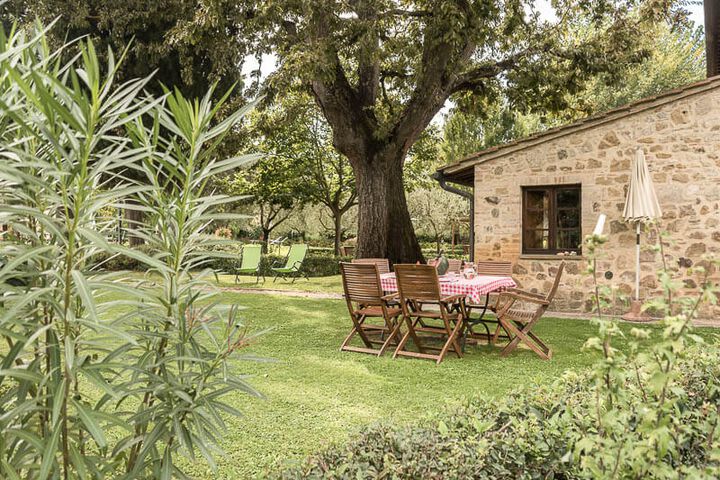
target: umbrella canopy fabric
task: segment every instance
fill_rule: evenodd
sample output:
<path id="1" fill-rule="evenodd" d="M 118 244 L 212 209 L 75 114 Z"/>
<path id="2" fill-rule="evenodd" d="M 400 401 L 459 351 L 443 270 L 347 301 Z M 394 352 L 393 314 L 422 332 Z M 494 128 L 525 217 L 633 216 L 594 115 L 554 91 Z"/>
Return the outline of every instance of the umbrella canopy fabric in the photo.
<path id="1" fill-rule="evenodd" d="M 639 148 L 636 154 L 633 166 L 628 193 L 624 209 L 623 216 L 626 221 L 647 221 L 653 219 L 660 218 L 662 215 L 644 155 L 643 150 Z"/>

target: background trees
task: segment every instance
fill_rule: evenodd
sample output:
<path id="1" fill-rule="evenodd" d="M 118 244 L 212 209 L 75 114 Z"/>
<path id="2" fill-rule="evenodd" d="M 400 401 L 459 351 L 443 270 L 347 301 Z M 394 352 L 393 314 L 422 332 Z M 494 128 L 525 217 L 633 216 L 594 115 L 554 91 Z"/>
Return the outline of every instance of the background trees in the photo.
<path id="1" fill-rule="evenodd" d="M 512 104 L 528 109 L 560 110 L 567 105 L 565 94 L 581 91 L 586 85 L 588 74 L 603 72 L 610 76 L 618 74 L 618 65 L 641 61 L 646 53 L 642 39 L 646 27 L 668 17 L 670 3 L 659 0 L 640 1 L 631 3 L 565 1 L 554 3 L 558 20 L 549 22 L 540 18 L 530 1 L 471 2 L 463 1 L 429 2 L 422 1 L 390 2 L 379 0 L 360 0 L 344 3 L 327 0 L 310 2 L 282 1 L 263 4 L 248 1 L 239 3 L 243 21 L 242 32 L 254 40 L 260 51 L 274 51 L 279 57 L 280 69 L 275 78 L 275 86 L 297 86 L 311 92 L 333 129 L 333 145 L 350 160 L 355 176 L 359 204 L 358 247 L 359 256 L 387 256 L 393 261 L 414 261 L 422 256 L 413 231 L 402 186 L 403 166 L 408 151 L 449 97 L 472 93 L 477 98 L 488 99 L 503 91 Z M 584 36 L 567 36 L 571 26 L 584 23 L 594 26 Z M 211 1 L 215 9 L 227 4 L 226 0 Z"/>
<path id="2" fill-rule="evenodd" d="M 648 57 L 640 63 L 620 66 L 620 73 L 612 76 L 601 74 L 588 77 L 586 89 L 577 93 L 565 93 L 566 108 L 550 112 L 527 112 L 516 107 L 506 95 L 501 95 L 491 101 L 479 103 L 462 98 L 447 116 L 443 128 L 443 138 L 440 148 L 444 163 L 451 163 L 479 150 L 520 138 L 541 130 L 566 123 L 700 80 L 705 76 L 705 55 L 702 30 L 687 26 L 662 23 L 647 31 Z"/>
<path id="3" fill-rule="evenodd" d="M 483 144 L 494 143 L 528 130 L 517 126 L 518 115 L 533 122 L 539 117 L 542 125 L 564 120 L 625 99 L 619 79 L 627 78 L 630 66 L 644 62 L 656 45 L 658 23 L 682 25 L 682 10 L 669 0 L 636 0 L 629 2 L 563 0 L 552 4 L 553 15 L 539 15 L 532 0 L 499 0 L 488 2 L 456 0 L 446 2 L 367 0 L 345 2 L 284 0 L 271 2 L 208 0 L 199 3 L 170 0 L 147 2 L 67 2 L 44 0 L 33 3 L 15 0 L 4 9 L 21 18 L 61 16 L 61 25 L 73 34 L 88 33 L 114 45 L 127 43 L 134 33 L 137 41 L 130 51 L 132 68 L 151 70 L 159 66 L 159 79 L 188 93 L 217 80 L 227 84 L 240 80 L 240 72 L 249 52 L 275 55 L 279 69 L 270 77 L 270 100 L 275 93 L 303 92 L 311 95 L 332 129 L 332 144 L 350 163 L 358 196 L 358 254 L 409 261 L 419 257 L 419 248 L 413 231 L 402 186 L 410 150 L 448 99 L 484 121 L 465 119 L 468 128 L 482 127 Z M 634 87 L 652 92 L 650 83 Z M 583 91 L 596 91 L 596 98 L 583 95 Z M 487 123 L 495 117 L 499 130 Z M 228 140 L 227 148 L 239 148 Z M 662 84 L 670 79 L 656 78 Z"/>
<path id="4" fill-rule="evenodd" d="M 469 205 L 467 199 L 461 197 L 442 190 L 437 186 L 432 186 L 428 188 L 421 188 L 414 190 L 408 194 L 408 204 L 411 217 L 418 233 L 426 235 L 434 239 L 437 254 L 441 253 L 443 240 L 450 235 L 453 230 L 453 226 L 468 225 Z"/>

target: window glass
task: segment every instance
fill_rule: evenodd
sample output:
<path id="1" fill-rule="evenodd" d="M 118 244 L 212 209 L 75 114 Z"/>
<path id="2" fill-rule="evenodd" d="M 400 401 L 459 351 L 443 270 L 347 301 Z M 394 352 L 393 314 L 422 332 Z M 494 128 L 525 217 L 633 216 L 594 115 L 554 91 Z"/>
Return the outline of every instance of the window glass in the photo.
<path id="1" fill-rule="evenodd" d="M 538 253 L 555 254 L 561 252 L 575 252 L 580 253 L 581 234 L 581 196 L 580 185 L 559 185 L 543 187 L 527 187 L 523 189 L 523 214 L 522 218 L 523 248 L 523 253 Z"/>

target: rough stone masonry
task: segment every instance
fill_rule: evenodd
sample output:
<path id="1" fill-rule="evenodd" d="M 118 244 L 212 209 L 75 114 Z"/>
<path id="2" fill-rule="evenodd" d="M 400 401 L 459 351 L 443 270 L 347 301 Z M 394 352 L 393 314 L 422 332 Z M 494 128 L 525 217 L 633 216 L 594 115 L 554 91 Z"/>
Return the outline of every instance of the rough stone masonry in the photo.
<path id="1" fill-rule="evenodd" d="M 616 313 L 622 313 L 626 308 L 634 287 L 635 269 L 635 227 L 624 222 L 622 216 L 633 157 L 638 146 L 643 147 L 663 213 L 658 230 L 666 233 L 665 264 L 681 277 L 685 292 L 691 292 L 701 280 L 701 275 L 688 272 L 688 265 L 707 265 L 707 256 L 720 257 L 720 76 L 653 98 L 644 100 L 570 126 L 554 130 L 495 149 L 479 153 L 474 157 L 475 199 L 475 259 L 500 259 L 514 261 L 515 277 L 522 287 L 543 292 L 549 290 L 559 262 L 564 258 L 567 262 L 567 270 L 552 309 L 558 311 L 586 312 L 591 309 L 592 279 L 583 273 L 588 263 L 583 257 L 521 255 L 521 187 L 536 185 L 581 184 L 582 236 L 592 232 L 599 214 L 604 213 L 608 218 L 605 231 L 609 239 L 602 249 L 598 263 L 601 282 L 611 288 Z M 649 228 L 642 233 L 641 274 L 641 300 L 662 294 L 655 273 L 664 265 L 657 249 L 657 229 Z M 706 307 L 700 315 L 718 317 L 720 307 Z M 713 270 L 711 277 L 717 283 L 720 274 Z"/>

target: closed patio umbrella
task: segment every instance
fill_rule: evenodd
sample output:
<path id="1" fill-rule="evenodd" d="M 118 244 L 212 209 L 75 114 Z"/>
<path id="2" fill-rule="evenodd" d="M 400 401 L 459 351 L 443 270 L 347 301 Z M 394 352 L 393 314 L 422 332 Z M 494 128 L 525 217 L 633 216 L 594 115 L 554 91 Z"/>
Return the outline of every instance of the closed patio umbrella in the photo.
<path id="1" fill-rule="evenodd" d="M 635 301 L 639 303 L 640 257 L 640 231 L 641 223 L 653 220 L 661 217 L 662 213 L 658 202 L 645 158 L 643 150 L 638 147 L 633 164 L 632 169 L 629 188 L 623 214 L 624 219 L 629 222 L 636 222 L 636 271 L 635 294 Z M 639 314 L 639 305 L 637 313 Z"/>

